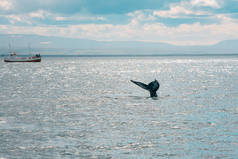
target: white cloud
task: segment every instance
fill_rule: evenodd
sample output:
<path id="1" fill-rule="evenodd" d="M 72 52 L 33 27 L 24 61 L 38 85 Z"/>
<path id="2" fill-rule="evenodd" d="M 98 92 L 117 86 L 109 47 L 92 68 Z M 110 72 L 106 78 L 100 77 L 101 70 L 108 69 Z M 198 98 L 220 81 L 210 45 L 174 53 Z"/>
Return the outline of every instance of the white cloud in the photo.
<path id="1" fill-rule="evenodd" d="M 16 14 L 0 15 L 0 17 L 2 17 L 8 19 L 8 21 L 12 24 L 20 23 L 30 25 L 34 23 L 34 20 L 32 19 L 37 18 L 44 19 L 48 16 L 53 16 L 50 13 L 42 10 L 39 10 L 39 11 L 27 13 L 28 14 Z"/>
<path id="2" fill-rule="evenodd" d="M 50 41 L 44 41 L 39 43 L 42 45 L 48 45 L 52 42 Z"/>
<path id="3" fill-rule="evenodd" d="M 154 16 L 165 17 L 170 18 L 174 18 L 183 17 L 189 15 L 204 15 L 209 13 L 202 11 L 193 11 L 192 9 L 183 7 L 184 6 L 172 6 L 171 5 L 170 10 L 166 11 L 154 11 L 153 14 Z"/>
<path id="4" fill-rule="evenodd" d="M 55 19 L 57 21 L 63 21 L 68 19 L 65 17 L 60 16 L 56 16 Z"/>
<path id="5" fill-rule="evenodd" d="M 216 0 L 192 0 L 191 2 L 192 6 L 202 6 L 216 8 L 220 8 L 220 6 Z"/>
<path id="6" fill-rule="evenodd" d="M 209 15 L 210 13 L 199 8 L 200 7 L 205 7 L 220 8 L 220 7 L 216 1 L 217 0 L 193 0 L 189 1 L 183 1 L 179 3 L 177 3 L 171 4 L 169 10 L 155 11 L 153 12 L 154 16 L 164 17 L 168 18 L 172 18 L 185 17 L 190 15 L 194 15 L 198 16 L 203 15 Z M 196 7 L 198 8 L 195 8 Z"/>
<path id="7" fill-rule="evenodd" d="M 11 24 L 15 24 L 16 25 L 18 23 L 30 25 L 35 24 L 37 24 L 39 19 L 44 19 L 46 23 L 52 21 L 70 21 L 74 22 L 85 21 L 105 21 L 106 19 L 102 16 L 95 16 L 85 15 L 75 14 L 71 16 L 62 16 L 58 14 L 53 13 L 43 10 L 39 10 L 37 11 L 28 13 L 16 14 L 0 15 L 0 17 L 6 18 Z"/>
<path id="8" fill-rule="evenodd" d="M 132 18 L 133 24 L 138 24 L 142 22 L 145 22 L 152 21 L 156 20 L 155 16 L 151 14 L 151 10 L 139 10 L 131 13 L 129 13 L 126 15 Z"/>
<path id="9" fill-rule="evenodd" d="M 68 16 L 61 16 L 55 15 L 53 16 L 56 21 L 82 21 L 87 20 L 96 21 L 94 20 L 104 21 L 105 19 L 104 17 L 100 16 L 89 16 L 85 15 L 83 16 L 79 14 L 74 14 L 76 15 Z"/>
<path id="10" fill-rule="evenodd" d="M 102 24 L 84 24 L 64 26 L 27 26 L 9 26 L 1 25 L 0 28 L 1 32 L 7 33 L 18 34 L 35 34 L 49 36 L 56 36 L 79 38 L 108 41 L 128 41 L 133 40 L 142 41 L 165 42 L 178 45 L 207 45 L 216 43 L 223 40 L 238 39 L 238 21 L 224 15 L 217 15 L 216 18 L 220 20 L 220 23 L 214 24 L 209 24 L 203 25 L 198 22 L 191 24 L 182 24 L 176 27 L 170 27 L 165 25 L 161 23 L 147 23 L 143 24 L 134 23 L 133 20 L 128 24 L 124 25 Z"/>
<path id="11" fill-rule="evenodd" d="M 1 9 L 5 10 L 9 10 L 13 8 L 13 5 L 11 1 L 9 0 L 0 0 L 0 11 Z"/>
<path id="12" fill-rule="evenodd" d="M 37 18 L 44 19 L 48 16 L 52 16 L 51 15 L 49 12 L 42 10 L 37 10 L 39 11 L 29 13 L 28 16 L 31 18 Z"/>
<path id="13" fill-rule="evenodd" d="M 36 18 L 49 20 L 64 21 L 74 21 L 72 22 L 83 20 L 105 20 L 105 18 L 101 16 L 85 16 L 78 14 L 72 15 L 70 16 L 54 14 L 43 10 L 37 10 L 39 11 L 23 14 L 5 16 L 11 21 L 12 25 L 0 25 L 0 33 L 23 34 L 35 34 L 49 36 L 56 36 L 79 38 L 108 41 L 131 41 L 129 40 L 160 42 L 165 42 L 178 45 L 209 45 L 223 40 L 238 39 L 238 21 L 225 14 L 212 15 L 212 14 L 198 9 L 203 6 L 207 6 L 215 8 L 219 7 L 215 0 L 192 0 L 190 1 L 186 1 L 170 5 L 169 10 L 160 11 L 144 10 L 137 11 L 127 14 L 131 19 L 130 23 L 125 25 L 101 24 L 88 24 L 66 25 L 61 26 L 45 25 L 40 25 L 16 26 L 15 23 L 20 22 L 30 24 L 37 24 Z M 171 27 L 155 21 L 159 17 L 168 17 L 173 18 L 190 16 L 191 15 L 208 15 L 218 22 L 214 24 L 202 24 L 198 22 L 191 24 L 181 24 L 177 26 Z"/>
<path id="14" fill-rule="evenodd" d="M 25 16 L 19 15 L 8 15 L 6 16 L 5 16 L 9 21 L 11 24 L 14 24 L 18 22 L 21 23 L 32 24 L 30 20 Z"/>

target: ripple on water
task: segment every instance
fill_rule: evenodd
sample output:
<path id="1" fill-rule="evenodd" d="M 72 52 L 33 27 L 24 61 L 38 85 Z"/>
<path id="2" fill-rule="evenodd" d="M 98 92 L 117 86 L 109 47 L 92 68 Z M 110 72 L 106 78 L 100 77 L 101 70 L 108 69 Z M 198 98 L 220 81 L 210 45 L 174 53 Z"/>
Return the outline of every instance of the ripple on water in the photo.
<path id="1" fill-rule="evenodd" d="M 237 115 L 238 111 L 237 107 L 238 103 L 237 93 L 238 87 L 237 57 L 155 57 L 151 58 L 46 58 L 39 64 L 12 64 L 0 63 L 0 87 L 2 91 L 0 91 L 0 158 L 48 158 L 233 158 L 238 155 Z M 131 84 L 130 80 L 134 79 L 148 83 L 156 77 L 160 83 L 157 101 L 149 97 L 149 93 Z"/>

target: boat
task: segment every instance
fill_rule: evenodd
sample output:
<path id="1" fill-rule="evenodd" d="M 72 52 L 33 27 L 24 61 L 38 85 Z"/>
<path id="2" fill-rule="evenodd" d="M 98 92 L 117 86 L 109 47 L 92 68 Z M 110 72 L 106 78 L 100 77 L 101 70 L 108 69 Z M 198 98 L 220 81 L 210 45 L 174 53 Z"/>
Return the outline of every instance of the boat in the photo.
<path id="1" fill-rule="evenodd" d="M 26 56 L 19 56 L 11 49 L 11 45 L 9 43 L 9 56 L 8 56 L 4 58 L 4 62 L 41 62 L 41 55 L 39 54 L 32 55 Z M 30 46 L 29 49 L 30 51 Z"/>
<path id="2" fill-rule="evenodd" d="M 23 56 L 19 56 L 15 53 L 11 53 L 10 55 L 4 58 L 4 62 L 41 62 L 41 56 L 40 54 L 36 54 L 32 56 L 25 56 L 27 57 Z"/>

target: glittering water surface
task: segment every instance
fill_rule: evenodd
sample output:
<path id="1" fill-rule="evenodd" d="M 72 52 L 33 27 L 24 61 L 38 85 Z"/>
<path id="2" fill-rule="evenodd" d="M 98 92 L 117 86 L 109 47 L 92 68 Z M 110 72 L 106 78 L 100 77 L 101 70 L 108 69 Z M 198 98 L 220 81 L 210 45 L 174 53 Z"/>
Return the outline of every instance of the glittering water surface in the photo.
<path id="1" fill-rule="evenodd" d="M 112 158 L 209 158 L 236 158 L 238 154 L 238 57 L 116 57 L 92 58 L 82 57 L 70 58 L 43 58 L 42 63 L 5 63 L 1 60 L 0 67 L 0 158 Z M 161 86 L 158 92 L 158 100 L 149 98 L 149 93 L 130 82 L 131 79 L 148 83 L 155 79 L 159 80 Z"/>

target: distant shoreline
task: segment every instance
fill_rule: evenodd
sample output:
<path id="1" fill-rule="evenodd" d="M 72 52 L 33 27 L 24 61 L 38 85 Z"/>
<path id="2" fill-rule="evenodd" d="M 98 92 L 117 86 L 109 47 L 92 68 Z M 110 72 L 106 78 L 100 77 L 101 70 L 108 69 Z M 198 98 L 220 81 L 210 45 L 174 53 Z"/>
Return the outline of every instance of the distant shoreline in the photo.
<path id="1" fill-rule="evenodd" d="M 238 58 L 238 53 L 236 54 L 147 54 L 149 55 L 141 54 L 114 54 L 116 55 L 108 54 L 101 54 L 99 55 L 93 54 L 85 55 L 87 54 L 79 55 L 47 55 L 40 55 L 43 57 L 75 57 L 212 57 L 216 56 L 220 57 L 225 56 L 237 56 Z M 3 53 L 0 57 L 4 57 L 9 55 L 4 54 Z M 23 56 L 30 56 L 28 55 L 20 55 Z"/>

